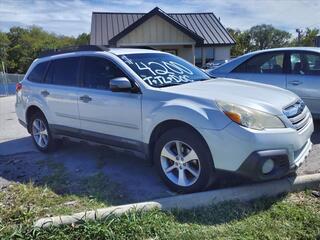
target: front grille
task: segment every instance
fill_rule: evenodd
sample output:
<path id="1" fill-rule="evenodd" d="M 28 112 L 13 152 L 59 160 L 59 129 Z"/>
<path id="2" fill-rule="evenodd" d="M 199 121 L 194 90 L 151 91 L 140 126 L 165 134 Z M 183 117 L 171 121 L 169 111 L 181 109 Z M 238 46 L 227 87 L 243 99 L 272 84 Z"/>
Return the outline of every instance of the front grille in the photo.
<path id="1" fill-rule="evenodd" d="M 292 105 L 291 105 L 283 110 L 284 114 L 285 114 L 292 124 L 293 127 L 298 131 L 302 129 L 306 126 L 308 122 L 310 117 L 310 113 L 302 100 L 300 100 L 298 101 Z"/>

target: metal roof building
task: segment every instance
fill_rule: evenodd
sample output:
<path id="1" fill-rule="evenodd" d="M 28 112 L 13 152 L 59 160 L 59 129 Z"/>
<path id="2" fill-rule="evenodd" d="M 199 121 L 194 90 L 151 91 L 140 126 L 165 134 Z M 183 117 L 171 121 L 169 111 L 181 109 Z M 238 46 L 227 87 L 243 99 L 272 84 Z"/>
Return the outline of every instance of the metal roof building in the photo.
<path id="1" fill-rule="evenodd" d="M 200 65 L 212 60 L 222 60 L 230 58 L 230 48 L 236 42 L 213 13 L 166 13 L 157 7 L 147 13 L 126 13 L 104 12 L 93 12 L 92 17 L 90 43 L 96 45 L 105 45 L 115 47 L 145 47 L 157 49 L 173 53 L 182 57 L 191 62 L 196 62 Z"/>

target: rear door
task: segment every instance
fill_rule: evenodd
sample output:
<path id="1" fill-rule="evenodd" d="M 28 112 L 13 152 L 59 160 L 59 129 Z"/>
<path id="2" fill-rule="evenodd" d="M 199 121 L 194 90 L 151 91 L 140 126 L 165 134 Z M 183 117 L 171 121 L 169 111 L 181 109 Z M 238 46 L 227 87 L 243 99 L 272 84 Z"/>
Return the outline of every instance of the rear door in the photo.
<path id="1" fill-rule="evenodd" d="M 82 87 L 79 93 L 79 108 L 82 133 L 89 139 L 107 144 L 134 149 L 140 149 L 141 134 L 141 94 L 129 92 L 112 92 L 109 88 L 109 83 L 111 79 L 118 77 L 126 77 L 122 70 L 114 63 L 110 60 L 103 57 L 89 56 L 83 58 Z"/>
<path id="2" fill-rule="evenodd" d="M 80 124 L 78 106 L 78 81 L 80 58 L 78 57 L 71 57 L 67 58 L 56 59 L 51 62 L 45 78 L 44 84 L 42 84 L 40 93 L 47 103 L 48 109 L 51 114 L 52 122 L 50 122 L 53 129 L 57 131 L 68 132 L 78 132 L 80 128 Z"/>
<path id="3" fill-rule="evenodd" d="M 287 76 L 287 89 L 294 92 L 302 98 L 313 114 L 320 114 L 320 54 L 318 53 L 302 51 L 296 51 L 290 53 L 290 65 L 289 72 Z"/>
<path id="4" fill-rule="evenodd" d="M 284 70 L 284 62 L 285 56 L 284 52 L 280 51 L 273 52 L 269 52 L 257 54 L 238 66 L 227 75 L 228 78 L 232 78 L 252 81 L 262 83 L 268 84 L 284 88 L 286 87 L 286 78 Z"/>

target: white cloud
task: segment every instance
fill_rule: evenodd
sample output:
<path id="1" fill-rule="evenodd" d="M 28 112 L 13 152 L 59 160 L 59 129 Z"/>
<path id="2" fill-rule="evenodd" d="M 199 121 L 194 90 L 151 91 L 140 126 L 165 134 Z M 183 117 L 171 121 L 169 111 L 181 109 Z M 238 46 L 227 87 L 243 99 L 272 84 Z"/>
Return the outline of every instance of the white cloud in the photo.
<path id="1" fill-rule="evenodd" d="M 267 23 L 294 33 L 296 28 L 313 27 L 320 27 L 320 20 L 318 17 L 320 10 L 320 1 L 316 0 L 220 0 L 178 0 L 174 1 L 168 0 L 157 1 L 153 0 L 110 0 L 106 1 L 100 0 L 55 0 L 51 1 L 41 0 L 0 0 L 0 30 L 7 31 L 10 27 L 18 25 L 23 26 L 37 25 L 42 27 L 46 30 L 65 35 L 77 35 L 83 32 L 90 32 L 91 17 L 92 11 L 107 11 L 146 12 L 157 6 L 168 12 L 214 12 L 221 20 L 226 27 L 245 29 L 257 24 Z"/>

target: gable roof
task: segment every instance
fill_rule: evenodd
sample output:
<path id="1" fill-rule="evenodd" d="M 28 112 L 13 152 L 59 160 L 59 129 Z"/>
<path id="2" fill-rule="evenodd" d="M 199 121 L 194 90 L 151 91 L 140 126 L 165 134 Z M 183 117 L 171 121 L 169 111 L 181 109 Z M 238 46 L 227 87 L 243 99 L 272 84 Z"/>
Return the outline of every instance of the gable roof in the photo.
<path id="1" fill-rule="evenodd" d="M 193 39 L 199 44 L 203 43 L 204 39 L 191 30 L 186 27 L 173 18 L 171 17 L 160 9 L 160 8 L 156 7 L 148 13 L 144 15 L 136 21 L 134 22 L 126 28 L 109 40 L 109 44 L 114 44 L 120 39 L 140 25 L 142 24 L 152 17 L 156 15 L 158 15 L 159 16 L 173 25 L 187 35 Z"/>
<path id="2" fill-rule="evenodd" d="M 198 45 L 228 45 L 235 44 L 235 41 L 221 23 L 215 16 L 213 13 L 166 13 L 159 8 L 155 8 L 147 14 L 141 13 L 125 13 L 103 12 L 92 12 L 91 35 L 91 44 L 106 45 L 113 44 L 127 34 L 153 16 L 157 15 L 161 17 L 195 40 Z"/>

